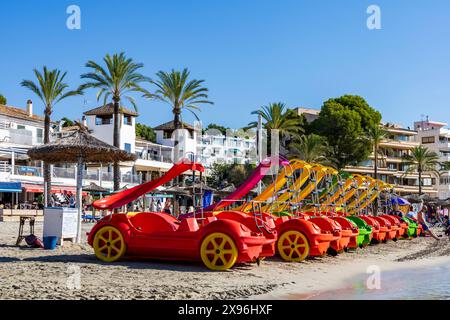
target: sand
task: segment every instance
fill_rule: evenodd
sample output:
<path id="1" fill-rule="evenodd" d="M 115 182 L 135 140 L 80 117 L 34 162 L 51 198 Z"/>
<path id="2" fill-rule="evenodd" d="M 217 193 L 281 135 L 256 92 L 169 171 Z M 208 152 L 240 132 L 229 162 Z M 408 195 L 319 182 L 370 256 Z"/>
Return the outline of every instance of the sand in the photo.
<path id="1" fill-rule="evenodd" d="M 417 267 L 440 263 L 450 256 L 450 242 L 446 237 L 438 243 L 430 238 L 422 238 L 392 242 L 342 254 L 336 257 L 327 256 L 308 260 L 300 264 L 284 262 L 276 258 L 266 259 L 259 267 L 255 264 L 238 265 L 228 272 L 210 272 L 199 263 L 178 263 L 147 261 L 122 261 L 111 264 L 102 263 L 95 258 L 93 251 L 89 246 L 66 243 L 64 247 L 53 251 L 47 251 L 14 246 L 19 224 L 15 222 L 0 222 L 0 299 L 189 299 L 263 299 L 282 298 L 291 293 L 299 294 L 337 288 L 351 276 L 366 273 L 368 266 L 377 265 L 383 270 L 398 268 Z M 42 235 L 42 224 L 36 223 L 36 235 Z M 93 224 L 83 224 L 83 233 L 89 231 Z"/>

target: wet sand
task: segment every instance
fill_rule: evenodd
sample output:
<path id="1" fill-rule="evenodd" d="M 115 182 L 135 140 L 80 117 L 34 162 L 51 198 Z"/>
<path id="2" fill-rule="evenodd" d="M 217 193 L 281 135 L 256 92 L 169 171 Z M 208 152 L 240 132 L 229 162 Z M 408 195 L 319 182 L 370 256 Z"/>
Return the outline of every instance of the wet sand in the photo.
<path id="1" fill-rule="evenodd" d="M 305 298 L 317 291 L 339 288 L 353 275 L 365 273 L 368 266 L 377 265 L 386 270 L 411 266 L 418 267 L 438 263 L 450 255 L 450 241 L 446 238 L 438 243 L 431 238 L 422 238 L 392 242 L 342 254 L 336 257 L 327 256 L 308 260 L 300 264 L 286 263 L 276 258 L 266 259 L 259 267 L 255 264 L 238 265 L 228 272 L 211 272 L 204 268 L 201 263 L 182 263 L 147 261 L 122 261 L 111 264 L 102 263 L 95 258 L 93 251 L 89 246 L 66 243 L 64 247 L 53 251 L 15 247 L 18 226 L 18 222 L 0 222 L 0 299 L 27 299 L 31 296 L 35 299 L 220 299 L 285 298 L 290 294 L 297 294 L 296 298 Z M 38 236 L 42 235 L 42 223 L 37 223 L 35 232 Z M 83 224 L 83 233 L 89 231 L 93 224 Z"/>

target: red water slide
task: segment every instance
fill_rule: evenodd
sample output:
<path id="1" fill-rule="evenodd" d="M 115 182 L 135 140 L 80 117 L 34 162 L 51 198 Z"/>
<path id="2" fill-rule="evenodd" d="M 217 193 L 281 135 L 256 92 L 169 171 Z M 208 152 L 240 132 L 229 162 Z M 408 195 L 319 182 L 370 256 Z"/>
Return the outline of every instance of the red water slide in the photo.
<path id="1" fill-rule="evenodd" d="M 226 197 L 220 201 L 205 208 L 204 207 L 204 211 L 217 211 L 226 207 L 241 199 L 247 195 L 264 177 L 273 165 L 277 164 L 281 166 L 285 166 L 290 163 L 286 160 L 277 156 L 273 156 L 262 161 L 259 165 L 253 172 L 241 185 L 237 190 Z"/>
<path id="2" fill-rule="evenodd" d="M 157 179 L 120 192 L 96 201 L 92 204 L 96 209 L 103 210 L 110 210 L 124 206 L 144 195 L 167 183 L 183 173 L 190 170 L 204 172 L 204 168 L 201 164 L 193 162 L 187 159 L 183 159 L 178 163 L 173 165 L 173 167 L 164 175 Z"/>

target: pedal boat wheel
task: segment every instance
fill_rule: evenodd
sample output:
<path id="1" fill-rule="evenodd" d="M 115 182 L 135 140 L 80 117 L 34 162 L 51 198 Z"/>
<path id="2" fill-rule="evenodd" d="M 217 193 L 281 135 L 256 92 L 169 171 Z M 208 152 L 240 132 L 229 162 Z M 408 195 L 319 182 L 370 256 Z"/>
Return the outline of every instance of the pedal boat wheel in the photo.
<path id="1" fill-rule="evenodd" d="M 307 258 L 309 254 L 310 250 L 310 246 L 308 241 L 305 235 L 298 231 L 293 230 L 291 231 L 286 231 L 279 237 L 277 245 L 278 252 L 282 259 L 289 262 L 301 262 Z"/>
<path id="2" fill-rule="evenodd" d="M 94 251 L 97 258 L 105 262 L 114 262 L 121 258 L 125 254 L 126 250 L 126 245 L 123 236 L 119 230 L 111 226 L 106 226 L 98 230 L 94 237 L 93 244 Z"/>
<path id="3" fill-rule="evenodd" d="M 223 233 L 212 233 L 206 237 L 202 242 L 200 250 L 201 259 L 207 268 L 214 271 L 224 271 L 233 267 L 237 260 L 238 256 L 238 251 L 236 246 L 232 238 L 227 235 Z"/>

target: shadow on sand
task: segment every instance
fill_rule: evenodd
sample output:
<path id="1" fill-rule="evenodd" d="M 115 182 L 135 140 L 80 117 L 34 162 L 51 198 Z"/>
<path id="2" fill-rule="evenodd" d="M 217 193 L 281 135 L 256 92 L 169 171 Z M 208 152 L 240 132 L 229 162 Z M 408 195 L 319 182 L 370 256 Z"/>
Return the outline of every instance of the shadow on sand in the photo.
<path id="1" fill-rule="evenodd" d="M 148 259 L 137 259 L 133 260 L 129 258 L 125 258 L 119 261 L 108 263 L 100 261 L 93 254 L 72 254 L 70 255 L 59 255 L 35 257 L 20 259 L 20 261 L 46 263 L 71 263 L 90 264 L 102 266 L 115 266 L 126 267 L 130 269 L 144 269 L 166 271 L 189 272 L 215 272 L 210 270 L 209 270 L 199 262 L 173 261 L 168 262 L 164 261 Z M 243 271 L 252 270 L 256 265 L 251 264 L 238 264 L 232 269 L 224 272 Z"/>

